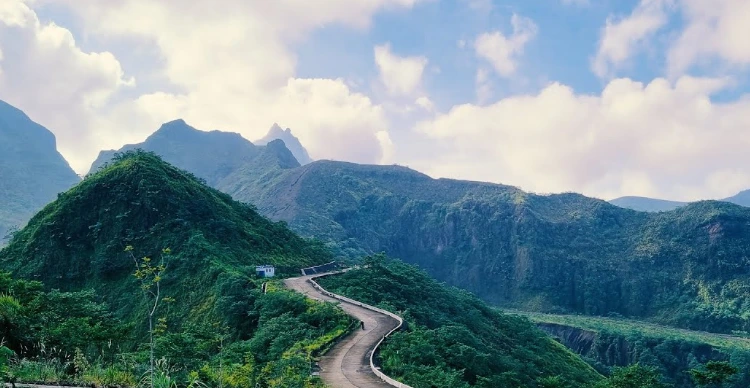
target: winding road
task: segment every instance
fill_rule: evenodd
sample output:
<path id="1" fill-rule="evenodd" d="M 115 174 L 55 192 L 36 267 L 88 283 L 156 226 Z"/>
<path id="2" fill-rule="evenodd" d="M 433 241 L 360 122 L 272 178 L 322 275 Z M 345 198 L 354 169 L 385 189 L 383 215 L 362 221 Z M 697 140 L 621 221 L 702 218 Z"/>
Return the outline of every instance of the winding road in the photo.
<path id="1" fill-rule="evenodd" d="M 321 370 L 320 374 L 323 381 L 335 388 L 393 388 L 381 379 L 370 369 L 370 352 L 384 336 L 399 325 L 398 321 L 390 316 L 373 311 L 357 305 L 329 297 L 314 287 L 309 280 L 320 275 L 310 275 L 301 277 L 285 279 L 284 284 L 288 288 L 304 294 L 309 298 L 321 301 L 340 303 L 340 307 L 348 314 L 364 322 L 364 330 L 358 329 L 340 341 L 322 357 L 319 363 Z"/>

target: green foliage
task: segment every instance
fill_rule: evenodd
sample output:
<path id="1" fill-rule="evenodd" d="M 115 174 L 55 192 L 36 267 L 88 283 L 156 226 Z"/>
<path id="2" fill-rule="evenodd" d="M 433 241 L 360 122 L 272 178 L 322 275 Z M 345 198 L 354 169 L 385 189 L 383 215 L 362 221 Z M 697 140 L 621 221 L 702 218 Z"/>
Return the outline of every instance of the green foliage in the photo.
<path id="1" fill-rule="evenodd" d="M 596 388 L 667 388 L 667 386 L 660 381 L 660 377 L 658 373 L 655 369 L 634 364 L 630 366 L 622 368 L 616 368 L 611 376 L 607 379 L 597 384 Z"/>
<path id="2" fill-rule="evenodd" d="M 735 366 L 750 365 L 750 339 L 719 334 L 690 331 L 630 320 L 610 318 L 530 313 L 521 313 L 530 318 L 544 331 L 561 341 L 567 347 L 574 350 L 598 370 L 605 374 L 610 374 L 613 366 L 623 366 L 638 363 L 645 367 L 655 368 L 663 377 L 664 382 L 679 388 L 693 388 L 693 380 L 687 371 L 701 364 L 709 365 L 718 362 L 730 362 Z M 727 387 L 746 388 L 750 379 L 750 369 L 744 367 Z"/>
<path id="3" fill-rule="evenodd" d="M 536 329 L 528 320 L 500 313 L 466 292 L 439 284 L 414 267 L 395 261 L 384 262 L 382 258 L 368 258 L 369 267 L 321 279 L 321 285 L 331 291 L 396 312 L 405 317 L 408 329 L 393 334 L 384 344 L 380 356 L 384 372 L 417 388 L 435 386 L 465 387 L 474 386 L 483 387 L 514 386 L 536 387 L 541 379 L 557 377 L 574 386 L 584 386 L 598 380 L 602 377 L 577 357 Z"/>
<path id="4" fill-rule="evenodd" d="M 294 170 L 250 165 L 235 174 L 230 182 L 215 186 L 239 199 L 254 203 L 270 217 L 287 221 L 299 233 L 325 241 L 340 256 L 355 260 L 362 255 L 384 251 L 388 255 L 420 266 L 436 279 L 467 290 L 496 305 L 527 310 L 605 316 L 616 314 L 690 329 L 726 333 L 750 331 L 750 209 L 719 202 L 698 202 L 667 213 L 640 213 L 576 194 L 534 195 L 509 186 L 431 178 L 400 166 L 366 166 L 340 162 L 320 161 Z"/>
<path id="5" fill-rule="evenodd" d="M 321 245 L 297 236 L 282 223 L 273 223 L 260 216 L 253 207 L 233 201 L 229 196 L 209 188 L 191 175 L 170 166 L 151 153 L 136 151 L 123 154 L 49 205 L 30 221 L 0 253 L 0 265 L 14 274 L 0 272 L 0 321 L 7 348 L 14 352 L 9 369 L 21 381 L 134 386 L 138 384 L 185 387 L 218 386 L 228 387 L 269 386 L 321 386 L 319 379 L 310 376 L 311 360 L 351 327 L 350 319 L 335 307 L 305 300 L 302 296 L 272 286 L 266 295 L 259 290 L 263 280 L 256 279 L 254 267 L 259 264 L 276 264 L 278 274 L 297 273 L 298 268 L 330 261 L 330 256 Z M 149 344 L 145 320 L 153 315 L 155 374 L 149 373 Z M 159 253 L 170 256 L 168 262 L 150 258 Z"/>
<path id="6" fill-rule="evenodd" d="M 33 218 L 0 253 L 0 267 L 11 270 L 15 276 L 40 280 L 48 287 L 63 290 L 96 289 L 109 305 L 117 306 L 116 315 L 129 322 L 137 322 L 149 309 L 145 300 L 134 304 L 132 291 L 138 289 L 139 280 L 132 276 L 133 257 L 149 257 L 167 247 L 176 252 L 170 256 L 170 268 L 160 281 L 166 296 L 174 299 L 166 325 L 179 332 L 183 325 L 216 322 L 229 325 L 232 337 L 247 337 L 250 327 L 238 323 L 243 312 L 239 310 L 251 290 L 256 288 L 254 266 L 264 264 L 276 265 L 278 274 L 295 273 L 300 267 L 330 262 L 330 255 L 318 244 L 298 237 L 283 224 L 271 222 L 259 215 L 253 207 L 234 201 L 227 195 L 207 187 L 194 177 L 167 164 L 151 153 L 133 151 L 118 156 L 112 164 L 89 176 L 77 186 L 62 195 Z M 134 246 L 135 251 L 123 253 L 125 246 Z M 238 303 L 227 310 L 219 308 L 231 303 Z M 147 328 L 139 325 L 135 328 L 145 334 Z"/>
<path id="7" fill-rule="evenodd" d="M 738 368 L 727 362 L 723 361 L 710 361 L 701 367 L 690 370 L 690 375 L 699 387 L 714 387 L 719 388 L 723 386 L 727 383 L 739 372 Z"/>

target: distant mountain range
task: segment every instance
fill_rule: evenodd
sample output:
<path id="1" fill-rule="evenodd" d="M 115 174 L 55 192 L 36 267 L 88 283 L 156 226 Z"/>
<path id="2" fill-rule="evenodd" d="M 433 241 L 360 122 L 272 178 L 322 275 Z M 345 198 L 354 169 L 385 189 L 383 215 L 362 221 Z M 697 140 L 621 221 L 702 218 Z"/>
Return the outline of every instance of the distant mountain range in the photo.
<path id="1" fill-rule="evenodd" d="M 364 165 L 330 161 L 318 161 L 302 166 L 281 140 L 274 140 L 263 146 L 255 145 L 236 134 L 198 131 L 179 119 L 166 124 L 144 142 L 123 149 L 143 148 L 157 153 L 168 162 L 191 173 L 238 200 L 253 204 L 261 214 L 287 223 L 295 232 L 324 241 L 341 260 L 358 259 L 364 254 L 380 252 L 424 268 L 437 279 L 468 290 L 493 303 L 536 311 L 569 312 L 596 315 L 618 314 L 694 329 L 714 331 L 750 330 L 750 295 L 735 290 L 737 284 L 750 284 L 750 209 L 720 201 L 702 201 L 661 213 L 635 212 L 577 194 L 533 195 L 512 186 L 445 179 L 435 179 L 405 167 Z M 92 171 L 110 159 L 114 151 L 102 152 Z"/>
<path id="2" fill-rule="evenodd" d="M 468 290 L 495 304 L 539 311 L 630 316 L 693 329 L 727 332 L 750 329 L 747 294 L 730 292 L 734 284 L 750 282 L 750 209 L 723 202 L 703 201 L 662 213 L 635 212 L 577 194 L 535 195 L 510 186 L 445 179 L 435 179 L 405 167 L 365 165 L 320 160 L 301 167 L 282 141 L 272 141 L 264 147 L 244 143 L 242 157 L 218 150 L 196 153 L 190 144 L 197 135 L 216 138 L 200 140 L 202 144 L 222 144 L 217 140 L 227 134 L 198 131 L 181 122 L 169 123 L 181 127 L 179 132 L 163 127 L 152 136 L 171 146 L 158 149 L 151 139 L 142 144 L 176 166 L 187 169 L 237 200 L 254 204 L 262 215 L 285 222 L 298 233 L 324 241 L 340 259 L 353 260 L 378 251 L 420 266 L 437 279 Z M 235 155 L 227 161 L 220 155 Z"/>
<path id="3" fill-rule="evenodd" d="M 24 226 L 26 222 L 33 214 L 55 198 L 57 194 L 68 189 L 81 180 L 57 150 L 55 136 L 47 129 L 33 121 L 21 111 L 0 100 L 0 205 L 0 245 L 4 244 L 4 238 L 11 228 Z"/>
<path id="4" fill-rule="evenodd" d="M 617 206 L 634 210 L 650 212 L 670 211 L 688 204 L 688 202 L 682 202 L 635 196 L 625 196 L 608 201 Z M 750 190 L 745 190 L 731 197 L 719 200 L 721 201 L 733 203 L 741 206 L 750 207 Z"/>

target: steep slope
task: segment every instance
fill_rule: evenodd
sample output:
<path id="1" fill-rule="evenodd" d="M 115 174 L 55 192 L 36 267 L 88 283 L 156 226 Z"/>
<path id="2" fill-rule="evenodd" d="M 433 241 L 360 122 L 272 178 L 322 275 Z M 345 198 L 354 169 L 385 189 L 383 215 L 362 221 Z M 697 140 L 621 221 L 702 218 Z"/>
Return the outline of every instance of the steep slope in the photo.
<path id="1" fill-rule="evenodd" d="M 4 244 L 3 239 L 11 227 L 22 227 L 35 212 L 54 199 L 57 194 L 70 188 L 80 180 L 56 149 L 56 139 L 50 131 L 33 121 L 21 111 L 0 100 L 0 245 Z"/>
<path id="2" fill-rule="evenodd" d="M 399 166 L 366 166 L 322 160 L 296 169 L 276 170 L 263 185 L 248 184 L 240 190 L 227 190 L 234 198 L 257 204 L 260 211 L 274 219 L 287 221 L 295 231 L 323 240 L 343 257 L 355 258 L 367 253 L 382 252 L 420 266 L 438 279 L 470 291 L 495 304 L 539 311 L 584 313 L 594 315 L 621 314 L 694 329 L 718 331 L 750 330 L 750 301 L 745 290 L 750 281 L 750 209 L 715 201 L 694 203 L 671 212 L 655 213 L 636 212 L 576 194 L 538 196 L 507 186 L 432 178 Z"/>
<path id="3" fill-rule="evenodd" d="M 750 190 L 745 190 L 731 197 L 724 199 L 724 201 L 730 202 L 739 205 L 743 206 L 750 207 Z"/>
<path id="4" fill-rule="evenodd" d="M 546 379 L 557 377 L 571 387 L 586 387 L 602 378 L 579 358 L 544 335 L 525 319 L 504 314 L 488 306 L 472 295 L 440 284 L 416 268 L 399 262 L 388 262 L 376 256 L 367 260 L 369 267 L 319 279 L 320 284 L 329 291 L 389 310 L 398 312 L 406 321 L 406 330 L 395 333 L 387 339 L 379 355 L 385 373 L 416 388 L 443 387 L 463 388 L 474 387 L 538 387 Z"/>
<path id="5" fill-rule="evenodd" d="M 695 387 L 687 371 L 701 363 L 712 361 L 726 361 L 738 367 L 739 372 L 732 382 L 724 385 L 725 388 L 746 388 L 750 386 L 750 348 L 750 339 L 720 334 L 714 334 L 678 329 L 631 320 L 575 315 L 559 315 L 535 313 L 522 313 L 537 324 L 540 329 L 559 340 L 567 347 L 579 354 L 588 362 L 604 374 L 609 374 L 612 367 L 631 365 L 636 363 L 656 368 L 668 383 L 675 388 L 691 388 Z"/>
<path id="6" fill-rule="evenodd" d="M 608 201 L 614 205 L 624 208 L 640 211 L 656 212 L 673 210 L 679 207 L 687 205 L 687 203 L 660 199 L 634 196 L 625 196 Z"/>
<path id="7" fill-rule="evenodd" d="M 137 149 L 141 149 L 155 153 L 174 166 L 189 171 L 198 177 L 204 179 L 210 185 L 214 185 L 239 167 L 259 154 L 260 150 L 250 142 L 238 134 L 218 131 L 204 132 L 191 127 L 182 120 L 176 120 L 164 124 L 142 143 L 127 145 L 121 148 L 119 152 Z M 96 172 L 102 165 L 111 160 L 117 150 L 101 151 L 98 157 L 91 167 L 90 172 Z"/>
<path id="8" fill-rule="evenodd" d="M 274 123 L 268 133 L 262 138 L 254 142 L 257 145 L 265 145 L 274 140 L 282 140 L 286 146 L 294 156 L 297 161 L 302 165 L 308 164 L 313 161 L 306 150 L 297 137 L 292 134 L 291 129 L 282 129 L 278 124 Z"/>
<path id="9" fill-rule="evenodd" d="M 274 264 L 280 273 L 296 273 L 300 267 L 326 262 L 330 257 L 321 247 L 297 236 L 282 224 L 271 222 L 261 216 L 250 206 L 234 201 L 227 195 L 203 185 L 194 177 L 164 162 L 152 153 L 130 152 L 116 158 L 115 162 L 93 174 L 38 213 L 0 253 L 0 266 L 18 276 L 43 281 L 47 287 L 68 290 L 94 288 L 113 306 L 118 308 L 118 317 L 130 318 L 144 306 L 133 302 L 133 295 L 138 295 L 133 258 L 123 251 L 126 246 L 133 246 L 136 257 L 150 256 L 156 261 L 163 249 L 170 248 L 172 252 L 167 259 L 167 271 L 163 278 L 162 291 L 180 301 L 171 308 L 170 321 L 178 327 L 184 323 L 207 325 L 213 322 L 247 322 L 236 326 L 248 325 L 246 311 L 228 306 L 248 304 L 241 292 L 247 287 L 248 278 L 255 277 L 254 265 Z"/>

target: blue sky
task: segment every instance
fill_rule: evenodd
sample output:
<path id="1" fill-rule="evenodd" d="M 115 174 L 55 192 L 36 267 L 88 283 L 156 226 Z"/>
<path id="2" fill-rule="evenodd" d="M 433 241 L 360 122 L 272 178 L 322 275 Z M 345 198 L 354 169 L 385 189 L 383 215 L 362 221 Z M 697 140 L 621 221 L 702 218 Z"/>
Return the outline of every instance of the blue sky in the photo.
<path id="1" fill-rule="evenodd" d="M 218 4 L 201 0 L 6 0 L 0 6 L 0 98 L 20 108 L 57 135 L 59 149 L 77 171 L 84 173 L 99 151 L 141 141 L 165 122 L 180 117 L 199 129 L 236 131 L 251 140 L 262 137 L 274 121 L 293 130 L 314 158 L 406 165 L 434 176 L 488 181 L 515 185 L 534 192 L 576 191 L 605 199 L 623 195 L 642 195 L 684 200 L 725 197 L 750 186 L 750 169 L 745 150 L 750 146 L 748 80 L 750 61 L 750 4 L 745 0 L 507 0 L 226 0 Z"/>

